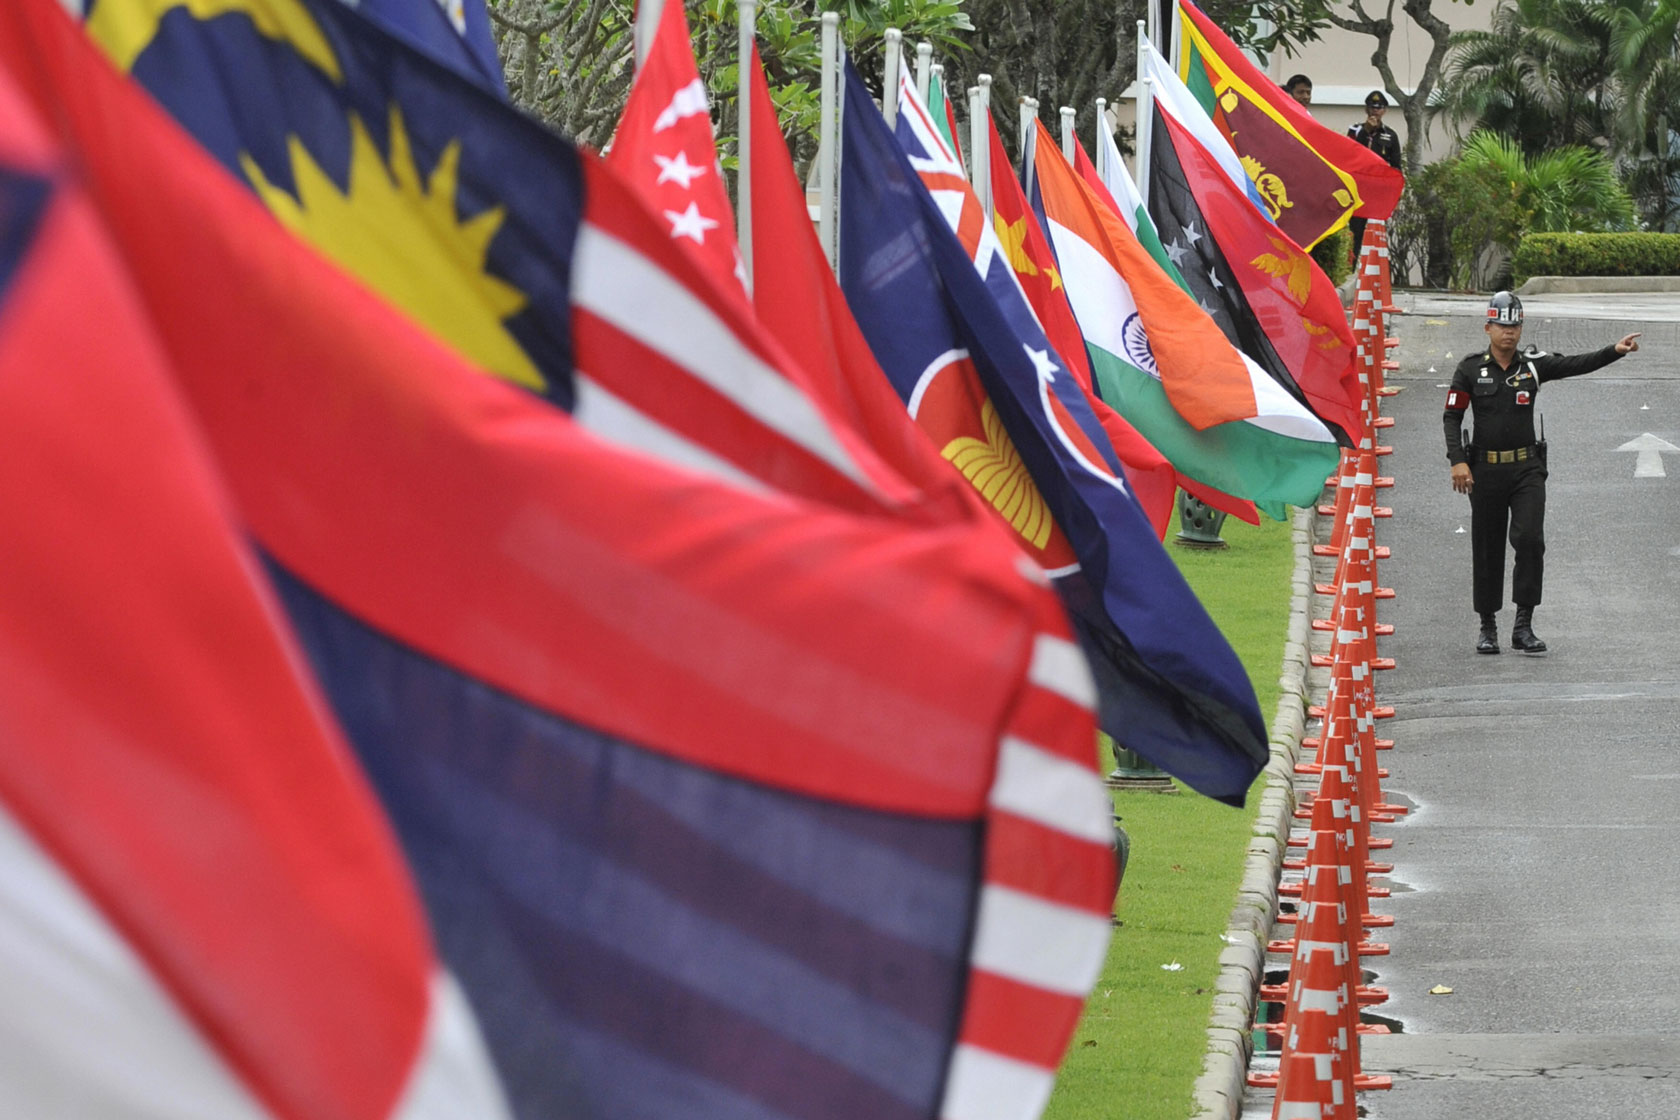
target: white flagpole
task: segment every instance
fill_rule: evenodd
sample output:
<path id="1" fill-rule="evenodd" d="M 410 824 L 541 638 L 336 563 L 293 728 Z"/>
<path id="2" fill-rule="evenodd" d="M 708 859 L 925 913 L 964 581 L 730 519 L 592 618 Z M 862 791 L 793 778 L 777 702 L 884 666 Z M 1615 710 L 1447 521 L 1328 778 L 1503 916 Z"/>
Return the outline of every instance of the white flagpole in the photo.
<path id="1" fill-rule="evenodd" d="M 1143 19 L 1137 22 L 1138 46 L 1137 153 L 1137 171 L 1134 177 L 1144 206 L 1147 211 L 1150 191 L 1150 170 L 1153 104 L 1153 80 L 1145 77 L 1147 52 L 1150 48 Z"/>
<path id="2" fill-rule="evenodd" d="M 1173 0 L 1173 12 L 1170 27 L 1169 53 L 1168 58 L 1174 72 L 1178 74 L 1181 42 L 1182 10 L 1177 1 Z"/>
<path id="3" fill-rule="evenodd" d="M 969 89 L 971 182 L 986 223 L 991 224 L 993 211 L 990 181 L 990 151 L 987 124 L 989 118 L 991 75 L 981 74 L 977 77 L 978 85 Z"/>
<path id="4" fill-rule="evenodd" d="M 822 13 L 819 148 L 818 154 L 819 238 L 832 268 L 838 273 L 838 215 L 837 204 L 839 145 L 839 12 Z"/>
<path id="5" fill-rule="evenodd" d="M 1061 134 L 1062 149 L 1065 157 L 1071 165 L 1074 160 L 1076 110 L 1071 107 L 1064 106 L 1060 108 Z"/>
<path id="6" fill-rule="evenodd" d="M 640 71 L 652 46 L 659 25 L 666 0 L 639 0 L 636 9 L 633 35 L 635 71 Z"/>
<path id="7" fill-rule="evenodd" d="M 1104 131 L 1107 127 L 1106 111 L 1107 105 L 1107 99 L 1100 98 L 1095 99 L 1096 113 L 1096 126 L 1097 130 L 1093 157 L 1099 177 L 1106 175 L 1107 147 L 1102 141 Z"/>
<path id="8" fill-rule="evenodd" d="M 744 286 L 750 299 L 752 293 L 753 257 L 752 195 L 752 130 L 750 84 L 749 77 L 753 60 L 753 48 L 758 0 L 738 0 L 738 56 L 737 79 L 738 129 L 737 148 L 737 239 L 743 273 Z"/>
<path id="9" fill-rule="evenodd" d="M 902 33 L 898 28 L 887 28 L 884 32 L 884 59 L 882 111 L 890 130 L 896 127 L 898 88 L 902 63 L 902 53 L 901 49 Z"/>
<path id="10" fill-rule="evenodd" d="M 1023 96 L 1019 99 L 1019 147 L 1024 168 L 1028 162 L 1028 155 L 1035 131 L 1039 102 L 1034 98 Z"/>
<path id="11" fill-rule="evenodd" d="M 924 104 L 928 102 L 931 85 L 933 45 L 925 40 L 918 43 L 916 49 L 915 82 L 918 93 Z"/>

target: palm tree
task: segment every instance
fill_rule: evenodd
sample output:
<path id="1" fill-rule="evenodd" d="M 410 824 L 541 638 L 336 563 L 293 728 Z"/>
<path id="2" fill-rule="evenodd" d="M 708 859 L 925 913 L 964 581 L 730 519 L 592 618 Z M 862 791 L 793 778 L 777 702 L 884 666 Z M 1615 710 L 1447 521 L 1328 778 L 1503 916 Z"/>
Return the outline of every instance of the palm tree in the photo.
<path id="1" fill-rule="evenodd" d="M 1632 200 L 1617 176 L 1613 162 L 1602 153 L 1576 144 L 1526 156 L 1510 138 L 1488 131 L 1475 133 L 1466 141 L 1460 158 L 1466 168 L 1488 168 L 1497 172 L 1509 185 L 1525 218 L 1523 232 L 1591 232 L 1624 231 L 1633 228 L 1636 216 Z"/>
<path id="2" fill-rule="evenodd" d="M 1528 152 L 1536 153 L 1561 144 L 1607 144 L 1606 106 L 1612 103 L 1608 5 L 1582 0 L 1499 0 L 1489 30 L 1455 33 L 1453 52 L 1431 115 L 1445 118 L 1456 130 L 1485 129 L 1513 138 Z"/>
<path id="3" fill-rule="evenodd" d="M 1617 0 L 1606 9 L 1611 32 L 1609 44 L 1622 95 L 1615 116 L 1615 150 L 1627 181 L 1652 228 L 1672 229 L 1680 218 L 1680 145 L 1673 130 L 1680 127 L 1680 61 L 1676 58 L 1680 37 L 1680 0 Z"/>

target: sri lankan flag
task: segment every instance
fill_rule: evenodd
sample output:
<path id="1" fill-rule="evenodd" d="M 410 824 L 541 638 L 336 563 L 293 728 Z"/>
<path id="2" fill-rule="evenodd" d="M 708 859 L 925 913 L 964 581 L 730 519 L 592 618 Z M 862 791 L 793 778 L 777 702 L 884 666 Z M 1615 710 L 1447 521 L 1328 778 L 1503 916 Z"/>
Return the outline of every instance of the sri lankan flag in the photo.
<path id="1" fill-rule="evenodd" d="M 1262 73 L 1210 19 L 1188 0 L 1178 0 L 1182 16 L 1177 74 L 1230 141 L 1275 223 L 1302 248 L 1309 248 L 1344 225 L 1354 215 L 1386 219 L 1397 204 L 1404 182 L 1403 176 L 1376 155 L 1348 137 L 1318 123 L 1303 107 Z"/>

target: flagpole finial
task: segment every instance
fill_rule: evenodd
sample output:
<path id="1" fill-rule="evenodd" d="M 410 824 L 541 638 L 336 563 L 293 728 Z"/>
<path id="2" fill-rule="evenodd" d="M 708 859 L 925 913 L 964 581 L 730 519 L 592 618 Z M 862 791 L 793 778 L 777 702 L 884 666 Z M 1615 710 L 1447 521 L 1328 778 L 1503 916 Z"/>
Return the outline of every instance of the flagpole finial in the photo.
<path id="1" fill-rule="evenodd" d="M 928 99 L 931 85 L 933 44 L 925 39 L 917 43 L 916 51 L 915 78 L 918 94 L 925 103 Z"/>
<path id="2" fill-rule="evenodd" d="M 883 70 L 882 111 L 889 128 L 896 127 L 898 92 L 902 62 L 902 33 L 899 28 L 889 27 L 883 33 L 884 66 Z"/>
<path id="3" fill-rule="evenodd" d="M 988 127 L 992 76 L 983 73 L 977 76 L 977 85 L 969 88 L 970 116 L 970 181 L 986 221 L 990 223 L 992 215 L 992 197 L 990 185 L 990 149 Z"/>
<path id="4" fill-rule="evenodd" d="M 1100 177 L 1106 173 L 1107 155 L 1107 146 L 1104 142 L 1104 132 L 1108 128 L 1107 111 L 1107 99 L 1099 97 L 1095 99 L 1096 115 L 1096 130 L 1093 153 L 1097 172 Z"/>
<path id="5" fill-rule="evenodd" d="M 1071 162 L 1073 161 L 1074 146 L 1076 142 L 1075 125 L 1077 112 L 1073 107 L 1063 106 L 1059 109 L 1061 125 L 1061 139 L 1064 156 Z"/>

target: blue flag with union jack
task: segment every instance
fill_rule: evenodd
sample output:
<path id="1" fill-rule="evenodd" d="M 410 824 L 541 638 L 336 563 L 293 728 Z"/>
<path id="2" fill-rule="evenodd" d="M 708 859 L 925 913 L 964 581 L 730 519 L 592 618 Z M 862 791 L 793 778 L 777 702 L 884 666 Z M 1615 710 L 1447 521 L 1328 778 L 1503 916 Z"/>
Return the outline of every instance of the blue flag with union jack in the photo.
<path id="1" fill-rule="evenodd" d="M 902 98 L 895 138 L 854 69 L 848 66 L 843 120 L 840 271 L 846 296 L 883 369 L 925 432 L 1014 528 L 1018 541 L 1056 583 L 1092 663 L 1101 694 L 1101 727 L 1118 741 L 1211 797 L 1239 804 L 1267 758 L 1267 735 L 1252 688 L 1240 663 L 1162 547 L 1123 482 L 1113 453 L 1075 380 L 1066 372 L 1031 312 L 993 230 L 983 220 L 975 197 L 913 95 Z"/>

